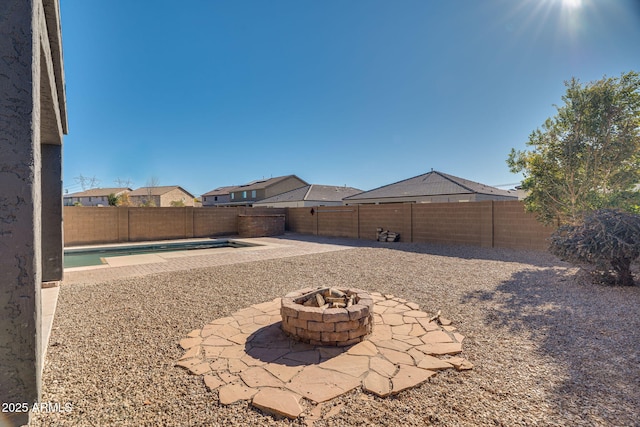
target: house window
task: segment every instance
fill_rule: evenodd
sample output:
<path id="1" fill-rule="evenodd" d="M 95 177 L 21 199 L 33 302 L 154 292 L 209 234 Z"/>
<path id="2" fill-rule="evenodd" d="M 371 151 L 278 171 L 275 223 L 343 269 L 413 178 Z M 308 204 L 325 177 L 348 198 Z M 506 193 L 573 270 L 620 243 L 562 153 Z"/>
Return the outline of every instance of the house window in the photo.
<path id="1" fill-rule="evenodd" d="M 256 198 L 256 190 L 252 190 L 251 192 L 251 196 L 252 198 Z"/>
<path id="2" fill-rule="evenodd" d="M 246 199 L 247 197 L 247 192 L 245 191 L 243 191 L 242 195 L 243 199 Z"/>
<path id="3" fill-rule="evenodd" d="M 217 201 L 218 199 L 218 197 L 216 196 L 214 196 L 214 201 Z"/>
<path id="4" fill-rule="evenodd" d="M 235 193 L 231 193 L 231 200 L 234 200 L 235 198 Z"/>

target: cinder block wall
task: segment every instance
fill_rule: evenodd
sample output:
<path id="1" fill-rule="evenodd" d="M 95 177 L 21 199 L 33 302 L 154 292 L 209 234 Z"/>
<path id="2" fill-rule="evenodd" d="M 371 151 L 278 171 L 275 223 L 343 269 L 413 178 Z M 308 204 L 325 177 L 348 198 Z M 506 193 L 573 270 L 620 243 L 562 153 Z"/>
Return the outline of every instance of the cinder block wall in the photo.
<path id="1" fill-rule="evenodd" d="M 284 234 L 285 230 L 285 219 L 284 214 L 247 214 L 242 214 L 238 216 L 238 234 L 242 237 L 256 237 L 275 236 Z"/>
<path id="2" fill-rule="evenodd" d="M 193 217 L 194 237 L 205 237 L 237 234 L 237 225 L 238 209 L 233 207 L 221 208 L 208 208 L 201 208 L 193 209 Z"/>
<path id="3" fill-rule="evenodd" d="M 354 207 L 359 207 L 359 237 L 368 240 L 376 240 L 377 236 L 377 228 L 400 233 L 400 241 L 407 242 L 412 241 L 412 231 L 411 222 L 412 208 L 413 204 L 406 204 L 363 205 Z"/>
<path id="4" fill-rule="evenodd" d="M 114 243 L 119 242 L 120 218 L 119 214 L 121 209 L 128 209 L 125 208 L 74 207 L 67 206 L 63 210 L 64 240 L 66 245 L 79 245 L 90 244 L 98 242 L 105 243 Z"/>
<path id="5" fill-rule="evenodd" d="M 331 206 L 329 207 L 317 207 L 314 217 L 317 222 L 318 235 L 339 237 L 358 238 L 358 208 L 350 206 Z"/>
<path id="6" fill-rule="evenodd" d="M 409 242 L 424 242 L 510 248 L 519 249 L 546 250 L 548 243 L 548 238 L 556 227 L 546 227 L 539 223 L 532 214 L 526 213 L 522 201 L 482 201 L 480 202 L 456 203 L 390 204 L 350 206 L 330 208 L 315 208 L 312 216 L 309 208 L 286 208 L 287 230 L 304 234 L 344 237 L 352 237 L 372 240 L 376 240 L 376 229 L 380 228 L 401 233 L 400 241 Z"/>
<path id="7" fill-rule="evenodd" d="M 481 229 L 480 206 L 481 202 L 467 203 L 452 203 L 418 204 L 413 207 L 412 221 L 413 225 L 413 242 L 427 242 L 449 244 L 473 245 L 480 246 L 482 242 Z"/>
<path id="8" fill-rule="evenodd" d="M 154 208 L 129 208 L 129 232 L 128 241 L 135 241 L 159 240 L 168 239 L 176 239 L 192 237 L 192 230 L 186 230 L 186 222 L 185 215 L 187 208 L 170 208 L 156 207 Z"/>
<path id="9" fill-rule="evenodd" d="M 539 250 L 546 250 L 549 236 L 556 227 L 546 227 L 536 221 L 534 215 L 525 212 L 521 201 L 484 201 L 464 203 L 394 204 L 322 207 L 308 208 L 247 208 L 243 207 L 207 208 L 126 208 L 64 207 L 64 234 L 66 246 L 89 244 L 218 236 L 238 234 L 238 215 L 258 215 L 285 214 L 285 226 L 287 230 L 303 234 L 376 240 L 376 228 L 399 232 L 403 242 L 425 242 Z"/>
<path id="10" fill-rule="evenodd" d="M 315 215 L 317 208 L 302 207 L 300 208 L 286 208 L 285 223 L 286 229 L 303 234 L 317 234 L 317 216 Z"/>
<path id="11" fill-rule="evenodd" d="M 107 243 L 209 237 L 238 234 L 238 214 L 252 215 L 269 214 L 285 214 L 283 209 L 233 207 L 216 208 L 214 207 L 200 208 L 186 207 L 178 208 L 102 207 L 85 207 L 65 206 L 64 211 L 64 238 L 65 246 L 72 246 Z"/>
<path id="12" fill-rule="evenodd" d="M 556 227 L 551 227 L 545 226 L 536 220 L 533 214 L 525 212 L 523 206 L 522 202 L 512 201 L 493 202 L 494 234 L 494 246 L 499 247 L 525 249 L 546 250 L 549 244 L 548 239 Z"/>

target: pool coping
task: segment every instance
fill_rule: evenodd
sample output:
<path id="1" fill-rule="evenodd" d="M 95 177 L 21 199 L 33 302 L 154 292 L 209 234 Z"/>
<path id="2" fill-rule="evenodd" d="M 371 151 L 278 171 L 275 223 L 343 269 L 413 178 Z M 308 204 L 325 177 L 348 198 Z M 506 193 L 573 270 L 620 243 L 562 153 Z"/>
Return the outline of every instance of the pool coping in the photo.
<path id="1" fill-rule="evenodd" d="M 254 239 L 237 238 L 233 236 L 219 236 L 221 237 L 209 238 L 175 239 L 166 240 L 135 242 L 112 243 L 97 245 L 91 245 L 73 246 L 65 247 L 64 250 L 85 250 L 105 248 L 131 248 L 155 245 L 185 243 L 197 243 L 223 241 L 231 241 L 248 244 L 252 246 L 242 247 L 227 247 L 192 250 L 180 249 L 151 254 L 122 255 L 111 257 L 106 257 L 104 264 L 87 266 L 69 267 L 64 268 L 64 272 L 71 272 L 92 270 L 145 264 L 164 263 L 171 259 L 180 257 L 201 256 L 212 254 L 210 251 L 216 251 L 215 254 L 219 254 L 230 251 L 257 250 L 262 250 L 277 247 L 281 247 L 282 245 L 269 242 L 264 242 L 256 243 Z"/>

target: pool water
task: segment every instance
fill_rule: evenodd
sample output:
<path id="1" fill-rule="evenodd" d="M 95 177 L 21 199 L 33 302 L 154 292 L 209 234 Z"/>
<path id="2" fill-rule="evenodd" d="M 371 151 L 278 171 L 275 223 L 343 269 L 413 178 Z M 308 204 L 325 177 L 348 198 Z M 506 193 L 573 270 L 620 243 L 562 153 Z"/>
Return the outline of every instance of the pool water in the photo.
<path id="1" fill-rule="evenodd" d="M 231 240 L 215 240 L 215 241 L 170 243 L 128 246 L 106 247 L 79 249 L 64 249 L 64 268 L 91 266 L 106 264 L 104 258 L 111 257 L 146 254 L 151 254 L 180 251 L 217 248 L 240 248 L 245 247 L 258 246 L 257 244 L 253 244 Z"/>

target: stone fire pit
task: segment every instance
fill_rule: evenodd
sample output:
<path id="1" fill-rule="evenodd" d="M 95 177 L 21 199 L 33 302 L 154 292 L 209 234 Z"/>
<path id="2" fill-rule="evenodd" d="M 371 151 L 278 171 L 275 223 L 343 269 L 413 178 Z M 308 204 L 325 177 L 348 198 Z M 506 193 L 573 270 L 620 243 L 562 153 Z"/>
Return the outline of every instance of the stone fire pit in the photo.
<path id="1" fill-rule="evenodd" d="M 348 346 L 361 342 L 367 335 L 371 334 L 373 326 L 373 299 L 365 290 L 357 289 L 318 288 L 305 288 L 287 294 L 281 301 L 282 330 L 290 337 L 298 341 L 314 345 L 331 346 Z"/>

